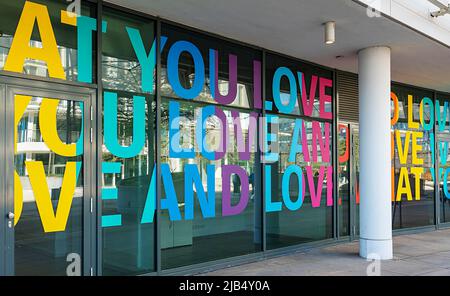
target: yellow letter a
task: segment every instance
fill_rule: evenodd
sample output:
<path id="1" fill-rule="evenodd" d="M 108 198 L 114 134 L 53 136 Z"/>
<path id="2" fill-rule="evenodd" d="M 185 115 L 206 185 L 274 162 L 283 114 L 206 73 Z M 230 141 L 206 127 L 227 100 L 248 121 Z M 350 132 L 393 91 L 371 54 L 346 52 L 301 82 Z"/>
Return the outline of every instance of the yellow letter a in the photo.
<path id="1" fill-rule="evenodd" d="M 78 177 L 81 166 L 81 163 L 77 162 L 68 162 L 67 161 L 58 203 L 55 215 L 53 208 L 44 169 L 43 163 L 39 161 L 28 161 L 30 162 L 25 162 L 36 203 L 44 230 L 44 232 L 52 232 L 65 231 L 66 226 L 70 211 Z"/>
<path id="2" fill-rule="evenodd" d="M 62 65 L 48 11 L 46 6 L 26 1 L 11 47 L 10 51 L 5 64 L 4 70 L 14 72 L 22 73 L 24 63 L 27 58 L 36 60 L 45 61 L 47 64 L 49 75 L 52 78 L 66 79 Z M 30 45 L 35 22 L 39 29 L 40 37 L 42 44 L 42 48 L 32 47 Z"/>

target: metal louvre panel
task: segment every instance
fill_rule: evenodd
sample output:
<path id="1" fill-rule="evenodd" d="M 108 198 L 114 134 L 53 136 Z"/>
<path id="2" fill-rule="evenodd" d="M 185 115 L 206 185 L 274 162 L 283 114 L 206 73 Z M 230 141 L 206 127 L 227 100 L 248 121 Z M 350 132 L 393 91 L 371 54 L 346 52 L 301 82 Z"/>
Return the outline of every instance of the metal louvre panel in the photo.
<path id="1" fill-rule="evenodd" d="M 359 108 L 358 85 L 358 78 L 357 74 L 350 73 L 346 72 L 337 72 L 337 85 L 339 97 L 339 107 L 338 111 L 339 119 L 340 120 L 348 122 L 359 122 Z"/>

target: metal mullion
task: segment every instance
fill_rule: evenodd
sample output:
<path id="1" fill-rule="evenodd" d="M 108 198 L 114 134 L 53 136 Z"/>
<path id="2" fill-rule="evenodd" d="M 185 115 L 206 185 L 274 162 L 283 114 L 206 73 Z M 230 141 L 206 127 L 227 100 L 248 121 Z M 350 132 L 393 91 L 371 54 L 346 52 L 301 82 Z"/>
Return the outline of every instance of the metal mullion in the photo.
<path id="1" fill-rule="evenodd" d="M 333 119 L 332 126 L 333 124 L 332 133 L 332 156 L 333 176 L 332 180 L 333 184 L 333 198 L 334 202 L 333 211 L 333 238 L 338 239 L 340 238 L 340 230 L 339 226 L 341 222 L 339 218 L 338 211 L 338 203 L 339 199 L 338 197 L 339 193 L 338 186 L 338 156 L 337 152 L 338 150 L 337 131 L 338 127 L 338 100 L 339 96 L 337 87 L 338 85 L 336 71 L 333 71 L 333 98 L 332 105 L 333 115 Z"/>
<path id="2" fill-rule="evenodd" d="M 5 105 L 6 116 L 5 117 L 5 129 L 4 133 L 5 137 L 5 176 L 5 211 L 5 217 L 8 212 L 14 212 L 14 170 L 15 172 L 14 163 L 14 98 L 14 92 L 10 87 L 6 86 Z M 14 240 L 14 226 L 11 230 L 6 223 L 5 228 L 5 275 L 14 275 Z"/>
<path id="3" fill-rule="evenodd" d="M 354 139 L 356 135 L 359 140 L 359 125 L 351 124 L 348 125 L 350 137 L 349 141 L 350 151 L 349 168 L 350 166 L 350 199 L 349 201 L 351 206 L 350 213 L 351 220 L 350 224 L 352 235 L 352 240 L 356 240 L 359 236 L 356 228 L 356 224 L 360 224 L 356 217 L 360 218 L 358 211 L 357 196 L 359 188 L 358 189 L 357 185 L 359 181 L 357 175 L 357 166 L 356 157 L 360 158 L 359 155 L 355 155 L 354 144 L 355 144 Z"/>
<path id="4" fill-rule="evenodd" d="M 435 220 L 434 218 L 436 229 L 439 229 L 440 223 L 441 225 L 440 216 L 440 176 L 439 167 L 440 165 L 439 160 L 439 156 L 440 150 L 438 144 L 438 137 L 437 133 L 438 129 L 436 128 L 436 119 L 435 121 L 433 126 L 434 140 L 432 144 L 434 148 L 434 168 L 435 172 L 434 181 L 435 179 L 434 186 L 434 193 L 435 201 L 434 208 Z M 433 101 L 435 105 L 437 98 L 437 93 L 433 91 Z M 437 119 L 436 118 L 436 116 L 433 118 Z"/>
<path id="5" fill-rule="evenodd" d="M 6 250 L 6 237 L 7 227 L 5 219 L 0 219 L 0 247 L 3 251 L 0 254 L 0 275 L 6 275 L 6 258 L 7 258 L 5 250 Z M 6 217 L 7 213 L 6 204 L 6 166 L 1 166 L 0 171 L 1 174 L 0 179 L 0 194 L 1 192 L 0 201 L 0 213 L 1 217 Z M 0 122 L 1 126 L 6 127 L 6 100 L 5 85 L 0 85 Z M 3 143 L 0 147 L 0 163 L 6 163 L 6 143 L 4 140 Z M 5 133 L 6 129 L 0 129 L 0 139 L 6 139 Z"/>
<path id="6" fill-rule="evenodd" d="M 96 155 L 95 160 L 95 171 L 96 181 L 95 188 L 94 211 L 95 223 L 93 223 L 94 230 L 92 237 L 92 242 L 94 253 L 94 259 L 96 263 L 94 266 L 95 275 L 103 275 L 102 264 L 102 256 L 103 252 L 102 247 L 102 229 L 101 225 L 102 209 L 101 190 L 102 182 L 102 178 L 101 174 L 102 170 L 101 166 L 102 158 L 102 148 L 103 136 L 102 134 L 103 126 L 102 114 L 103 98 L 102 67 L 102 24 L 103 4 L 103 0 L 98 0 L 97 5 L 97 19 L 96 42 L 96 73 L 97 91 L 96 102 L 93 109 L 95 110 L 94 119 L 96 127 L 95 140 L 93 144 L 95 148 L 94 154 Z"/>
<path id="7" fill-rule="evenodd" d="M 162 191 L 161 176 L 161 146 L 158 144 L 161 143 L 161 128 L 162 130 L 161 121 L 161 92 L 160 90 L 161 82 L 161 22 L 158 18 L 156 21 L 156 90 L 155 88 L 156 96 L 156 133 L 155 137 L 156 159 L 156 200 L 155 223 L 154 228 L 155 226 L 155 264 L 157 274 L 161 273 L 162 266 L 161 257 L 161 217 L 160 213 L 161 207 L 161 195 Z"/>
<path id="8" fill-rule="evenodd" d="M 90 206 L 92 195 L 92 187 L 91 156 L 91 104 L 91 96 L 89 96 L 87 100 L 83 102 L 83 124 L 84 128 L 83 131 L 83 148 L 84 146 L 82 157 L 83 179 L 83 200 L 82 205 L 83 217 L 82 228 L 83 246 L 81 255 L 83 263 L 83 275 L 89 275 L 91 272 L 92 261 L 91 260 L 91 245 L 92 223 L 92 218 L 90 210 Z"/>
<path id="9" fill-rule="evenodd" d="M 262 229 L 261 228 L 262 234 L 262 251 L 265 253 L 267 250 L 267 220 L 265 208 L 266 208 L 266 196 L 265 189 L 266 183 L 265 185 L 266 180 L 265 171 L 265 162 L 261 162 L 261 191 L 260 189 L 262 201 L 261 205 Z M 266 51 L 262 49 L 262 63 L 261 67 L 262 71 L 262 93 L 261 91 L 262 97 L 262 117 L 265 121 L 266 113 L 265 107 L 266 95 Z M 260 140 L 257 144 L 258 149 L 260 152 L 258 156 L 261 160 L 262 156 L 261 145 L 260 146 L 261 141 Z M 258 133 L 260 135 L 260 139 L 265 139 L 264 130 L 266 129 L 260 129 L 263 130 Z"/>

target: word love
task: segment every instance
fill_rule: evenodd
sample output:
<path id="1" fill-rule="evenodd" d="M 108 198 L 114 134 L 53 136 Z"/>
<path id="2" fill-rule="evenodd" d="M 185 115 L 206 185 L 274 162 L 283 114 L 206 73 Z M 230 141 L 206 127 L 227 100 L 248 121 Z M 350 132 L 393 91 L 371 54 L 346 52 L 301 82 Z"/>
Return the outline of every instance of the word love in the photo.
<path id="1" fill-rule="evenodd" d="M 438 139 L 437 152 L 434 145 L 428 143 L 435 143 L 435 135 L 434 131 L 435 125 L 438 132 L 443 132 L 448 131 L 449 127 L 447 123 L 447 119 L 449 114 L 449 105 L 446 100 L 442 105 L 439 99 L 433 100 L 427 97 L 422 98 L 419 104 L 418 117 L 414 111 L 415 107 L 413 95 L 409 94 L 406 99 L 407 103 L 407 114 L 405 114 L 406 122 L 399 122 L 400 114 L 399 99 L 396 93 L 391 92 L 391 100 L 393 104 L 393 115 L 391 119 L 391 126 L 401 124 L 405 128 L 394 130 L 391 135 L 391 156 L 393 160 L 397 153 L 397 158 L 400 165 L 398 179 L 395 175 L 395 167 L 392 168 L 392 201 L 401 201 L 404 196 L 407 201 L 417 200 L 421 200 L 421 181 L 423 174 L 429 172 L 434 183 L 437 175 L 438 181 L 447 180 L 450 170 L 447 164 L 449 143 Z M 423 156 L 427 154 L 431 150 L 430 164 L 426 164 L 431 168 L 425 168 Z M 448 187 L 447 182 L 443 182 L 443 192 L 447 199 L 450 199 L 450 193 Z M 440 165 L 439 172 L 436 173 L 434 167 L 436 153 L 438 153 Z"/>

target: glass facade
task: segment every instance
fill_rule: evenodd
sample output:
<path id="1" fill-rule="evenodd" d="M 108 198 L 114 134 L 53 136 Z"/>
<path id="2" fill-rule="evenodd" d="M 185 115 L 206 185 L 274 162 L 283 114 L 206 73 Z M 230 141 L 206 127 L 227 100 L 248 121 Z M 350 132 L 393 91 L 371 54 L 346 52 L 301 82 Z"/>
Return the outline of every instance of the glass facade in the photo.
<path id="1" fill-rule="evenodd" d="M 64 99 L 54 106 L 55 125 L 49 125 L 44 109 L 53 96 L 34 95 L 26 102 L 19 101 L 27 92 L 5 98 L 15 102 L 7 112 L 15 113 L 22 106 L 22 115 L 14 122 L 17 135 L 14 167 L 22 187 L 23 203 L 13 195 L 21 189 L 14 184 L 15 193 L 4 198 L 17 209 L 23 204 L 23 213 L 14 229 L 14 274 L 25 274 L 32 263 L 34 273 L 64 274 L 68 254 L 81 254 L 83 274 L 122 275 L 158 274 L 235 258 L 255 258 L 260 255 L 309 243 L 357 236 L 359 216 L 359 140 L 357 127 L 348 123 L 337 124 L 335 71 L 330 69 L 156 19 L 123 11 L 111 6 L 83 1 L 79 13 L 83 16 L 74 19 L 65 13 L 67 2 L 54 0 L 12 1 L 0 0 L 2 7 L 0 14 L 0 90 L 9 83 L 6 77 L 22 78 L 27 75 L 44 81 L 44 91 L 52 91 L 53 85 L 63 85 L 61 92 L 93 91 L 93 101 Z M 394 229 L 421 227 L 450 222 L 448 179 L 449 105 L 450 95 L 393 83 L 392 89 L 392 147 L 385 147 L 392 150 L 392 208 Z M 70 204 L 65 204 L 66 175 L 76 175 Z M 42 166 L 41 183 L 47 183 L 50 194 L 38 196 L 37 165 Z M 42 219 L 47 213 L 62 225 L 56 229 L 48 228 Z M 67 218 L 59 220 L 58 212 L 63 204 L 69 210 Z M 50 199 L 46 211 L 39 207 L 39 200 Z M 102 5 L 101 22 L 96 19 L 96 5 Z M 83 165 L 80 175 L 76 174 L 75 163 Z M 50 140 L 47 128 L 57 129 Z M 87 138 L 91 126 L 98 127 L 98 131 L 90 131 L 91 142 Z M 75 142 L 91 148 L 81 151 Z M 92 150 L 92 160 L 89 164 L 85 157 Z M 90 230 L 90 214 L 95 216 Z M 94 170 L 90 181 L 86 173 Z"/>
<path id="2" fill-rule="evenodd" d="M 393 84 L 392 88 L 391 99 L 393 103 L 392 126 L 392 182 L 393 188 L 392 205 L 393 229 L 406 228 L 434 225 L 434 205 L 435 201 L 434 194 L 434 143 L 434 111 L 433 92 Z"/>

